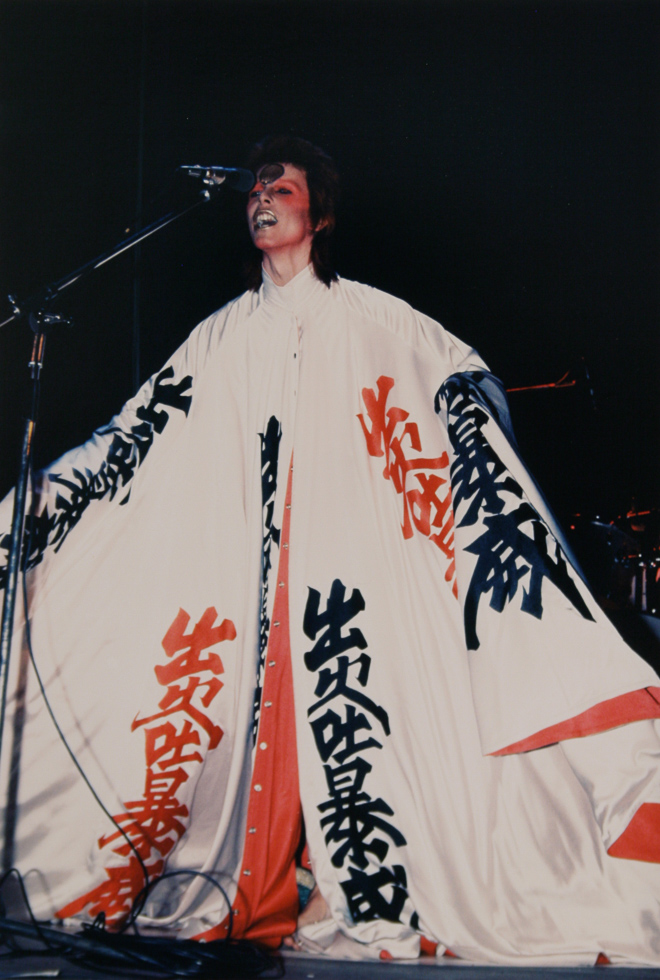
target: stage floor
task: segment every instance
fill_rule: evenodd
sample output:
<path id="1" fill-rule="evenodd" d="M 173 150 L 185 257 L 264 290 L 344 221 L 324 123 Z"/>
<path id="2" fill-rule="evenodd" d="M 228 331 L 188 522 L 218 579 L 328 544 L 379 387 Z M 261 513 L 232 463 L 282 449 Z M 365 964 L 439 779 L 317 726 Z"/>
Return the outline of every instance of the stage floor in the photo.
<path id="1" fill-rule="evenodd" d="M 282 958 L 285 980 L 412 980 L 505 980 L 631 980 L 659 980 L 660 969 L 610 966 L 586 967 L 534 967 L 476 966 L 449 960 L 438 961 L 428 958 L 412 961 L 371 961 L 339 960 L 298 953 L 287 953 Z M 69 964 L 56 957 L 33 956 L 14 960 L 0 959 L 0 980 L 36 978 L 58 978 L 64 980 L 117 980 L 118 973 L 99 971 Z M 150 977 L 156 980 L 172 975 L 135 971 L 131 977 Z M 241 980 L 240 976 L 218 972 L 217 980 Z M 277 975 L 275 971 L 262 974 L 264 980 Z"/>

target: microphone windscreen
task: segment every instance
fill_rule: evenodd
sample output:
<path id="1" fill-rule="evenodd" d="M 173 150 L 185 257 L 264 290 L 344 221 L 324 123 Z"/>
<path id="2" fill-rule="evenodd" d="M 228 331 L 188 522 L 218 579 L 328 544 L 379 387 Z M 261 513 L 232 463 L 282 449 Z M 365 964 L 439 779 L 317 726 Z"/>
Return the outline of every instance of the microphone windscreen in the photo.
<path id="1" fill-rule="evenodd" d="M 247 192 L 251 190 L 256 181 L 255 175 L 250 170 L 239 168 L 227 172 L 227 184 L 234 189 L 240 192 Z"/>

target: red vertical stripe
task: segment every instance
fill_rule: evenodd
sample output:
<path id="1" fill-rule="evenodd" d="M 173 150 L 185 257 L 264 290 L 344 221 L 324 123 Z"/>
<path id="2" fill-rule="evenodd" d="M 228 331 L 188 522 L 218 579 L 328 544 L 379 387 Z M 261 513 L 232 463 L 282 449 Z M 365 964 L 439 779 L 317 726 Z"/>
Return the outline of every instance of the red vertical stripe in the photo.
<path id="1" fill-rule="evenodd" d="M 295 873 L 295 854 L 300 840 L 301 818 L 290 646 L 288 591 L 289 543 L 293 465 L 290 466 L 280 544 L 280 554 L 271 626 L 266 655 L 261 711 L 250 790 L 243 858 L 233 912 L 232 935 L 236 938 L 246 938 L 271 947 L 279 946 L 282 938 L 295 930 L 298 912 L 298 897 Z M 204 940 L 225 938 L 229 925 L 226 918 L 223 923 L 195 937 Z"/>

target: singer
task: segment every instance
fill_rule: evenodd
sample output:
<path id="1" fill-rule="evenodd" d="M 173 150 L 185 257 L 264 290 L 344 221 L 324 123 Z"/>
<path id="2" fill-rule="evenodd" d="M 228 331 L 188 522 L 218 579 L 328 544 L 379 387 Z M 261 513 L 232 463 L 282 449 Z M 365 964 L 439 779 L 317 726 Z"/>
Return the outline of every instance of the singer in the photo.
<path id="1" fill-rule="evenodd" d="M 473 350 L 400 299 L 335 275 L 328 252 L 338 193 L 337 172 L 326 154 L 302 140 L 282 136 L 258 144 L 248 163 L 258 177 L 246 204 L 254 251 L 247 292 L 208 318 L 111 423 L 40 475 L 30 508 L 28 581 L 32 645 L 51 705 L 69 744 L 116 823 L 101 812 L 55 734 L 33 675 L 29 676 L 18 795 L 16 854 L 37 916 L 123 922 L 143 885 L 169 871 L 201 871 L 221 885 L 228 899 L 205 878 L 186 875 L 165 879 L 151 890 L 141 921 L 189 938 L 244 936 L 274 947 L 292 933 L 306 949 L 353 955 L 415 958 L 422 952 L 493 964 L 593 965 L 600 955 L 620 963 L 660 965 L 660 678 L 625 645 L 593 599 L 547 506 L 516 452 L 502 387 Z M 309 856 L 316 886 L 300 921 L 295 866 Z M 11 501 L 4 502 L 0 526 L 10 527 Z M 17 648 L 8 705 L 21 661 Z"/>

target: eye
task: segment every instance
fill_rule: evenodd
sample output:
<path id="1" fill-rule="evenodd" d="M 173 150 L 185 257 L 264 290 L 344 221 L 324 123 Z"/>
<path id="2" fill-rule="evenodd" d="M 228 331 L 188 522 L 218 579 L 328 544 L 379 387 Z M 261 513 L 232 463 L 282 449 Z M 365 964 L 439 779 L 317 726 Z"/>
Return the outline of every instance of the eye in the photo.
<path id="1" fill-rule="evenodd" d="M 292 193 L 289 189 L 283 187 L 277 189 L 277 193 L 282 194 L 286 194 L 288 195 Z"/>

